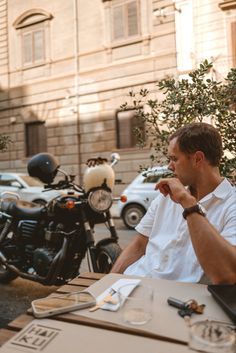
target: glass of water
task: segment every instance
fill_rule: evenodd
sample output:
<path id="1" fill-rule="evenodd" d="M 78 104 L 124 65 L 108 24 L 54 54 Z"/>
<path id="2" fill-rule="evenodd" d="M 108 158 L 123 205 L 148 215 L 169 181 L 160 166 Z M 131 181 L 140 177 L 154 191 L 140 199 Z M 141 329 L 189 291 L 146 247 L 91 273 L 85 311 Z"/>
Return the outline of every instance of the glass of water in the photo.
<path id="1" fill-rule="evenodd" d="M 153 301 L 153 291 L 152 287 L 140 285 L 134 289 L 130 294 L 128 288 L 129 285 L 125 285 L 120 288 L 118 292 L 118 295 L 120 307 L 119 311 L 120 311 L 122 321 L 129 324 L 136 325 L 143 325 L 150 321 L 152 317 Z"/>
<path id="2" fill-rule="evenodd" d="M 230 325 L 216 321 L 212 320 L 202 320 L 204 321 L 199 321 L 192 324 L 190 328 L 189 347 L 193 349 L 205 352 L 212 353 L 236 353 L 236 340 L 235 335 Z"/>

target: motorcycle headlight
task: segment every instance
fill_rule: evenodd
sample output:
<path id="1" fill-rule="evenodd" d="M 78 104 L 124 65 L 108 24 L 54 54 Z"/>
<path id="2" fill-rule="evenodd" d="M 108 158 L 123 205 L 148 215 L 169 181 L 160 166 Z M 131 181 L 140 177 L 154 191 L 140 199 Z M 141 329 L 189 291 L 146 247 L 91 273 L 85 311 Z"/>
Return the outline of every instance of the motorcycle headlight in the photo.
<path id="1" fill-rule="evenodd" d="M 105 212 L 111 207 L 112 203 L 112 199 L 111 192 L 102 188 L 100 188 L 90 192 L 88 199 L 88 202 L 91 208 L 96 212 L 101 213 Z"/>

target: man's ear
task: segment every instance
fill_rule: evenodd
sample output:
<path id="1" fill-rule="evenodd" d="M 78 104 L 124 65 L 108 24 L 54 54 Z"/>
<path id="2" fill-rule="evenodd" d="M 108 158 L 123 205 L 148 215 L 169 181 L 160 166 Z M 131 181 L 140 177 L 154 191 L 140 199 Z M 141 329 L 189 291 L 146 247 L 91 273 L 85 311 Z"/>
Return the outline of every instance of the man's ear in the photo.
<path id="1" fill-rule="evenodd" d="M 198 165 L 202 164 L 203 161 L 205 161 L 205 156 L 204 152 L 200 151 L 196 151 L 195 154 L 194 158 L 195 160 L 196 165 Z"/>

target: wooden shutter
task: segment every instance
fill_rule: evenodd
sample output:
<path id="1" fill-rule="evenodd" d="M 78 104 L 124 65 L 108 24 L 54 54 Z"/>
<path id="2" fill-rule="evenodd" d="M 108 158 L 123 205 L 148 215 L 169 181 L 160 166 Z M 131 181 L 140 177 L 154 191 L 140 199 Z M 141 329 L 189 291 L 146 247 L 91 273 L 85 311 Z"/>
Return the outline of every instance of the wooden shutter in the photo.
<path id="1" fill-rule="evenodd" d="M 138 34 L 139 30 L 138 29 L 138 14 L 137 1 L 133 1 L 127 4 L 127 16 L 128 32 L 128 36 L 132 36 Z"/>
<path id="2" fill-rule="evenodd" d="M 142 132 L 141 135 L 144 140 L 145 136 L 144 122 L 140 119 L 135 116 L 135 111 L 133 110 L 128 110 L 130 111 L 126 111 L 118 112 L 117 117 L 117 147 L 120 148 L 129 148 L 136 147 L 138 140 L 137 136 L 135 132 L 135 128 L 140 128 Z"/>
<path id="3" fill-rule="evenodd" d="M 44 122 L 36 122 L 32 123 L 26 124 L 26 154 L 27 156 L 31 156 L 40 152 L 44 152 L 47 151 L 47 139 L 46 128 Z"/>
<path id="4" fill-rule="evenodd" d="M 123 38 L 125 34 L 124 31 L 124 27 L 123 22 L 124 24 L 124 19 L 123 6 L 117 6 L 113 8 L 113 37 L 114 39 L 118 39 Z"/>
<path id="5" fill-rule="evenodd" d="M 134 111 L 125 111 L 123 112 L 119 112 L 117 116 L 118 118 L 118 148 L 129 148 L 133 146 L 132 135 L 132 126 L 131 121 L 134 113 L 132 112 Z"/>
<path id="6" fill-rule="evenodd" d="M 34 32 L 34 61 L 39 61 L 44 59 L 44 31 L 42 30 L 38 30 Z"/>
<path id="7" fill-rule="evenodd" d="M 33 61 L 32 43 L 32 33 L 27 33 L 22 36 L 23 44 L 22 42 L 23 49 L 23 64 L 32 63 Z"/>

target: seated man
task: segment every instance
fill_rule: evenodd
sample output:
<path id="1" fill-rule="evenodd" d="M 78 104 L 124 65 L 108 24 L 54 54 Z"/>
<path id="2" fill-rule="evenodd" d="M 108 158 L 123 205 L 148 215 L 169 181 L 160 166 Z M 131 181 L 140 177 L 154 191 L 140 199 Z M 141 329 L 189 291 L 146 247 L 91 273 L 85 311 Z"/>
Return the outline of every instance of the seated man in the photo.
<path id="1" fill-rule="evenodd" d="M 136 275 L 190 282 L 199 282 L 204 274 L 214 283 L 236 283 L 236 190 L 229 181 L 220 175 L 219 166 L 223 151 L 221 138 L 218 132 L 212 125 L 204 123 L 192 123 L 177 130 L 169 139 L 168 153 L 169 157 L 169 168 L 174 172 L 174 178 L 162 179 L 156 186 L 156 190 L 160 192 L 149 208 L 146 214 L 136 228 L 139 233 L 127 248 L 126 247 L 114 265 L 111 272 L 123 273 L 129 275 Z"/>

